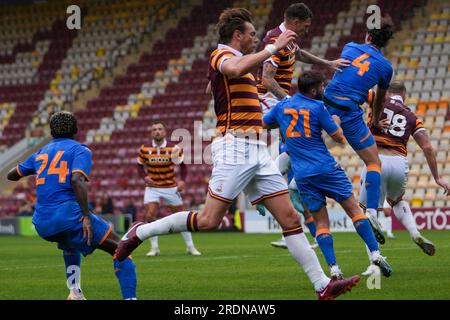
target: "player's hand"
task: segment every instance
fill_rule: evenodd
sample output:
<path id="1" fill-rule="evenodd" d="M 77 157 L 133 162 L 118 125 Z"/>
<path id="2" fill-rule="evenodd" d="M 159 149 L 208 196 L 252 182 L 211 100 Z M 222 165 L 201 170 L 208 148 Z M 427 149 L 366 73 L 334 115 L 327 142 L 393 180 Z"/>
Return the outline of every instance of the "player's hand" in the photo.
<path id="1" fill-rule="evenodd" d="M 85 239 L 88 246 L 90 246 L 92 241 L 92 232 L 91 217 L 89 216 L 84 216 L 83 219 L 83 239 Z"/>
<path id="2" fill-rule="evenodd" d="M 150 177 L 146 176 L 144 179 L 145 184 L 146 186 L 150 186 L 153 182 L 153 181 Z"/>
<path id="3" fill-rule="evenodd" d="M 331 61 L 328 62 L 329 67 L 338 72 L 342 72 L 342 67 L 347 67 L 350 65 L 350 61 L 342 58 L 339 58 L 339 59 Z"/>
<path id="4" fill-rule="evenodd" d="M 335 115 L 332 115 L 333 120 L 335 121 L 338 126 L 341 126 L 341 122 L 342 122 L 339 116 Z"/>
<path id="5" fill-rule="evenodd" d="M 450 185 L 441 178 L 440 178 L 436 180 L 436 183 L 444 189 L 444 193 L 447 197 L 449 195 L 450 191 Z"/>
<path id="6" fill-rule="evenodd" d="M 274 45 L 278 51 L 286 47 L 287 45 L 296 41 L 297 35 L 294 31 L 290 30 L 287 30 L 280 34 L 280 35 L 276 41 L 275 41 Z"/>
<path id="7" fill-rule="evenodd" d="M 179 181 L 177 185 L 177 191 L 180 192 L 184 192 L 185 188 L 185 182 L 183 181 Z"/>
<path id="8" fill-rule="evenodd" d="M 375 126 L 381 130 L 386 131 L 390 128 L 390 121 L 388 119 L 384 119 L 379 121 L 377 126 Z"/>

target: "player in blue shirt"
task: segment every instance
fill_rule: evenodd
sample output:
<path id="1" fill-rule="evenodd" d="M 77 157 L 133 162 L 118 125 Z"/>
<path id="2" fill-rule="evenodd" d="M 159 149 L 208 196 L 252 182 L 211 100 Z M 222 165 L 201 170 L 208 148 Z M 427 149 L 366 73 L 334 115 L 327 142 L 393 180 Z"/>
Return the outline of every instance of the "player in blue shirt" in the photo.
<path id="1" fill-rule="evenodd" d="M 289 192 L 290 198 L 292 202 L 294 207 L 297 211 L 303 215 L 304 219 L 304 223 L 307 227 L 310 232 L 311 236 L 315 239 L 317 230 L 314 221 L 314 219 L 310 212 L 304 209 L 301 203 L 299 192 L 297 186 L 295 182 L 294 175 L 293 171 L 291 167 L 289 157 L 278 157 L 275 161 L 284 161 L 288 160 L 289 164 L 278 165 L 279 168 L 285 168 L 286 172 L 281 171 L 282 176 L 287 176 L 287 181 Z M 286 242 L 283 235 L 280 240 L 271 242 L 271 245 L 277 248 L 287 249 Z M 255 206 L 261 216 L 265 216 L 266 212 L 265 206 L 261 202 Z M 279 154 L 286 153 L 288 154 L 287 146 L 284 142 L 280 140 L 279 150 Z M 311 245 L 311 248 L 316 249 L 318 245 L 315 243 Z"/>
<path id="2" fill-rule="evenodd" d="M 32 221 L 39 235 L 45 240 L 58 243 L 58 248 L 62 250 L 66 268 L 67 284 L 70 291 L 69 300 L 84 300 L 85 298 L 80 286 L 80 276 L 81 254 L 85 256 L 90 254 L 97 248 L 110 253 L 114 258 L 114 269 L 120 285 L 123 299 L 136 299 L 136 276 L 134 263 L 128 258 L 121 262 L 117 261 L 114 256 L 119 238 L 112 230 L 112 226 L 105 221 L 90 212 L 88 206 L 87 183 L 92 163 L 92 154 L 88 147 L 74 140 L 77 130 L 77 120 L 70 112 L 57 112 L 50 119 L 50 127 L 53 140 L 37 152 L 31 155 L 27 160 L 10 170 L 7 177 L 9 180 L 16 181 L 25 176 L 36 175 L 36 191 L 37 197 L 34 215 Z"/>
<path id="3" fill-rule="evenodd" d="M 336 72 L 326 88 L 324 94 L 324 101 L 330 114 L 339 117 L 344 135 L 348 142 L 364 162 L 367 168 L 366 190 L 367 198 L 367 211 L 369 215 L 369 220 L 374 231 L 378 242 L 384 243 L 385 239 L 383 233 L 376 217 L 381 189 L 381 162 L 378 156 L 377 146 L 373 137 L 363 118 L 364 111 L 359 107 L 366 101 L 369 89 L 378 85 L 374 105 L 374 123 L 378 123 L 381 113 L 385 95 L 393 74 L 392 64 L 384 57 L 380 50 L 386 46 L 393 33 L 391 20 L 382 18 L 380 29 L 371 29 L 367 31 L 365 44 L 349 43 L 344 46 L 341 57 L 352 62 L 348 67 L 344 67 L 341 72 Z"/>
<path id="4" fill-rule="evenodd" d="M 291 98 L 285 99 L 275 106 L 263 118 L 264 126 L 270 128 L 279 127 L 288 149 L 291 160 L 291 164 L 304 207 L 313 214 L 317 229 L 316 238 L 330 268 L 332 277 L 339 278 L 343 277 L 335 258 L 333 240 L 329 227 L 328 213 L 326 207 L 326 196 L 339 202 L 348 215 L 352 220 L 356 230 L 370 250 L 374 264 L 378 265 L 385 276 L 390 276 L 392 269 L 380 253 L 378 244 L 367 218 L 362 212 L 352 192 L 352 185 L 341 167 L 330 154 L 322 138 L 322 130 L 326 131 L 335 141 L 341 143 L 345 141 L 341 129 L 332 118 L 321 99 L 325 80 L 321 74 L 314 72 L 305 72 L 299 77 L 298 84 L 299 92 Z"/>

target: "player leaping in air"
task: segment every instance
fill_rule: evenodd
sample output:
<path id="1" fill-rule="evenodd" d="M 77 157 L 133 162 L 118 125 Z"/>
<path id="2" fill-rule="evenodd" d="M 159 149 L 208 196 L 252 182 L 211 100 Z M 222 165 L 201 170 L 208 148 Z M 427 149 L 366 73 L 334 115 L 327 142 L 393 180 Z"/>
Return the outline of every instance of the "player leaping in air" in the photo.
<path id="1" fill-rule="evenodd" d="M 324 300 L 332 299 L 351 289 L 359 280 L 359 276 L 341 280 L 332 280 L 325 275 L 315 253 L 310 247 L 301 227 L 299 216 L 289 198 L 286 183 L 270 156 L 265 143 L 258 138 L 262 130 L 262 111 L 257 93 L 256 82 L 251 72 L 264 61 L 294 40 L 297 34 L 289 30 L 280 35 L 276 42 L 257 53 L 252 53 L 256 48 L 258 41 L 250 12 L 246 9 L 235 8 L 222 11 L 217 28 L 221 39 L 218 47 L 211 55 L 209 63 L 209 72 L 217 119 L 217 128 L 218 134 L 211 146 L 213 168 L 205 205 L 200 212 L 179 212 L 149 224 L 137 223 L 124 235 L 117 250 L 118 260 L 124 259 L 146 239 L 156 235 L 189 231 L 211 230 L 218 227 L 234 198 L 244 190 L 252 204 L 263 202 L 272 213 L 282 228 L 289 251 L 293 257 L 304 270 L 312 283 L 319 299 Z"/>
<path id="2" fill-rule="evenodd" d="M 381 193 L 378 204 L 381 209 L 386 198 L 395 215 L 408 231 L 412 239 L 426 254 L 431 256 L 435 254 L 435 245 L 420 234 L 408 203 L 403 198 L 406 186 L 409 168 L 407 156 L 407 144 L 411 135 L 424 153 L 429 167 L 436 184 L 443 188 L 445 194 L 449 194 L 450 186 L 439 174 L 435 154 L 424 125 L 411 110 L 405 106 L 406 94 L 406 88 L 401 81 L 392 81 L 387 92 L 386 99 L 378 127 L 369 120 L 370 127 L 377 144 L 382 165 L 381 186 Z M 366 191 L 362 186 L 367 178 L 367 171 L 365 167 L 361 176 L 360 203 L 364 209 L 367 196 Z M 368 275 L 376 272 L 374 267 L 370 266 L 362 275 Z M 379 127 L 384 128 L 380 131 Z"/>
<path id="3" fill-rule="evenodd" d="M 358 234 L 370 249 L 370 257 L 372 262 L 379 266 L 384 275 L 388 277 L 392 274 L 392 269 L 380 252 L 379 247 L 367 218 L 359 207 L 352 191 L 352 185 L 344 171 L 330 154 L 322 138 L 322 130 L 326 131 L 336 142 L 345 143 L 342 131 L 327 111 L 321 98 L 325 81 L 324 77 L 319 73 L 307 71 L 299 77 L 298 84 L 299 92 L 292 97 L 282 101 L 269 111 L 263 118 L 264 125 L 268 128 L 275 128 L 279 127 L 284 137 L 291 160 L 293 171 L 304 207 L 312 213 L 317 226 L 316 239 L 330 268 L 331 276 L 342 279 L 343 275 L 337 263 L 334 251 L 333 238 L 329 229 L 329 220 L 326 205 L 326 196 L 340 203 L 343 208 L 351 219 Z"/>
<path id="4" fill-rule="evenodd" d="M 268 31 L 262 42 L 264 48 L 267 44 L 273 44 L 282 32 L 289 30 L 294 31 L 297 35 L 296 41 L 292 43 L 267 59 L 258 71 L 258 82 L 257 86 L 263 112 L 265 114 L 280 101 L 289 96 L 294 72 L 295 64 L 297 60 L 308 64 L 327 66 L 337 71 L 341 71 L 341 67 L 349 66 L 349 61 L 342 59 L 331 61 L 320 58 L 300 48 L 300 41 L 308 36 L 308 31 L 312 21 L 313 14 L 309 8 L 303 3 L 294 3 L 287 8 L 284 13 L 284 20 L 280 25 L 273 29 Z M 291 199 L 296 209 L 305 216 L 305 223 L 314 238 L 316 229 L 312 217 L 302 207 L 298 198 L 298 189 L 293 178 L 288 185 Z M 280 149 L 280 154 L 276 162 L 280 170 L 283 174 L 288 172 L 289 161 L 288 154 L 284 152 Z M 274 247 L 286 248 L 286 244 L 283 238 L 282 239 L 271 243 Z M 265 209 L 262 204 L 258 204 L 257 209 L 261 214 L 265 214 Z"/>
<path id="5" fill-rule="evenodd" d="M 17 181 L 24 176 L 36 175 L 36 188 L 37 200 L 32 221 L 39 235 L 45 240 L 57 243 L 62 252 L 66 267 L 67 282 L 70 292 L 68 300 L 84 300 L 85 298 L 80 286 L 81 253 L 85 256 L 90 254 L 98 248 L 112 255 L 115 274 L 120 284 L 123 299 L 136 299 L 136 280 L 135 265 L 130 258 L 126 257 L 119 262 L 114 256 L 119 238 L 112 230 L 112 226 L 105 221 L 89 211 L 87 185 L 92 163 L 92 154 L 88 147 L 74 140 L 77 130 L 77 121 L 73 114 L 66 112 L 58 112 L 50 117 L 50 127 L 53 140 L 37 152 L 33 154 L 25 161 L 9 171 L 7 178 L 13 181 Z"/>
<path id="6" fill-rule="evenodd" d="M 365 188 L 367 192 L 367 213 L 378 242 L 384 243 L 385 239 L 377 218 L 378 201 L 380 196 L 381 176 L 381 162 L 379 158 L 375 140 L 363 118 L 364 112 L 360 106 L 366 101 L 369 90 L 378 85 L 374 103 L 374 123 L 377 124 L 380 116 L 386 91 L 392 78 L 393 70 L 391 63 L 384 57 L 380 50 L 387 45 L 393 34 L 390 18 L 382 18 L 380 29 L 368 29 L 365 44 L 349 43 L 344 46 L 341 57 L 350 61 L 352 65 L 343 68 L 343 72 L 336 72 L 326 88 L 324 94 L 324 101 L 330 114 L 340 118 L 340 123 L 345 137 L 348 142 L 364 162 L 367 168 Z"/>

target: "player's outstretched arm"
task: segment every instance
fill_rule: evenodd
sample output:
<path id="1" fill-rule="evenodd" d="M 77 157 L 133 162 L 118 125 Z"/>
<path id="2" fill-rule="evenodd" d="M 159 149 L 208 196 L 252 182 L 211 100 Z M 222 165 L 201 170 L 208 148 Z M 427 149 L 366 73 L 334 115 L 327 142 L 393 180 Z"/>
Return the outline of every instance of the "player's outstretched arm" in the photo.
<path id="1" fill-rule="evenodd" d="M 449 195 L 450 185 L 442 179 L 439 175 L 437 167 L 437 163 L 434 150 L 428 135 L 425 131 L 420 131 L 413 136 L 415 140 L 420 147 L 423 151 L 429 167 L 431 171 L 436 183 L 443 188 L 446 195 Z"/>
<path id="2" fill-rule="evenodd" d="M 11 181 L 16 181 L 20 180 L 21 177 L 22 179 L 22 174 L 21 176 L 17 170 L 17 167 L 14 167 L 9 171 L 7 175 L 7 179 Z"/>
<path id="3" fill-rule="evenodd" d="M 224 61 L 221 67 L 221 73 L 231 78 L 238 78 L 254 69 L 260 65 L 264 61 L 277 52 L 286 46 L 297 37 L 296 33 L 290 30 L 285 30 L 278 38 L 273 45 L 269 45 L 263 50 L 259 52 L 238 57 L 233 57 Z"/>
<path id="4" fill-rule="evenodd" d="M 285 97 L 289 95 L 282 89 L 275 79 L 275 76 L 277 69 L 275 66 L 270 63 L 264 63 L 263 70 L 262 79 L 262 83 L 266 89 L 274 95 L 279 99 L 281 100 L 285 98 Z"/>
<path id="5" fill-rule="evenodd" d="M 92 240 L 92 232 L 91 221 L 89 213 L 88 198 L 88 191 L 85 177 L 82 173 L 75 172 L 72 176 L 71 183 L 78 203 L 81 209 L 83 216 L 83 234 L 86 241 L 89 246 Z"/>
<path id="6" fill-rule="evenodd" d="M 296 58 L 300 61 L 309 64 L 313 64 L 326 66 L 333 69 L 334 70 L 340 72 L 342 72 L 342 67 L 346 67 L 350 65 L 350 61 L 347 60 L 342 58 L 337 59 L 332 61 L 320 58 L 304 50 L 299 50 L 296 56 Z"/>

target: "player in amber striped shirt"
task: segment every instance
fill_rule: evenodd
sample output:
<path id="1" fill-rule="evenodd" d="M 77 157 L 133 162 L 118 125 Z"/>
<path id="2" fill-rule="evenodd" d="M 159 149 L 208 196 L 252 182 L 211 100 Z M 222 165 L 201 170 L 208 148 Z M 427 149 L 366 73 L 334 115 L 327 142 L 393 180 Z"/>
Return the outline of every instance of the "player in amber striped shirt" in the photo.
<path id="1" fill-rule="evenodd" d="M 258 82 L 257 86 L 263 112 L 265 114 L 280 101 L 290 95 L 291 87 L 296 61 L 298 60 L 305 63 L 327 66 L 336 70 L 340 71 L 339 67 L 349 65 L 348 61 L 344 59 L 338 59 L 334 61 L 329 61 L 318 57 L 304 50 L 299 48 L 300 40 L 308 36 L 308 31 L 311 24 L 313 15 L 310 9 L 303 3 L 294 3 L 287 8 L 284 13 L 284 21 L 277 27 L 268 31 L 263 40 L 263 46 L 274 43 L 281 33 L 287 30 L 292 30 L 299 36 L 295 42 L 287 46 L 265 61 L 258 71 Z M 302 206 L 298 200 L 298 189 L 294 178 L 289 185 L 289 191 L 295 207 L 298 211 L 305 215 L 305 221 L 311 221 L 312 216 L 305 212 Z M 279 154 L 276 162 L 281 172 L 287 172 L 288 168 L 283 166 L 283 164 L 290 166 L 289 155 L 285 152 Z M 283 238 L 278 241 L 270 242 L 274 247 L 287 248 Z M 314 238 L 315 232 L 314 221 L 307 224 Z M 279 136 L 274 129 L 272 132 L 272 141 L 279 141 Z M 264 215 L 265 209 L 262 205 L 258 205 L 257 210 Z"/>
<path id="2" fill-rule="evenodd" d="M 393 209 L 395 216 L 405 226 L 414 242 L 427 254 L 431 256 L 435 254 L 435 245 L 420 234 L 408 203 L 402 198 L 405 192 L 409 168 L 407 156 L 407 144 L 411 135 L 423 151 L 432 175 L 437 185 L 444 189 L 444 193 L 448 195 L 450 188 L 449 183 L 439 176 L 436 158 L 431 142 L 421 120 L 404 104 L 406 97 L 406 88 L 402 81 L 392 81 L 388 88 L 379 123 L 376 127 L 369 116 L 370 130 L 374 136 L 382 166 L 381 177 L 381 191 L 378 203 L 379 211 L 382 210 L 385 199 Z M 367 172 L 365 166 L 361 176 L 360 201 L 361 207 L 366 208 L 366 188 L 364 188 Z M 374 267 L 370 266 L 364 274 L 368 275 L 375 272 Z"/>
<path id="3" fill-rule="evenodd" d="M 184 191 L 185 187 L 186 168 L 183 162 L 183 158 L 182 149 L 176 145 L 169 144 L 166 139 L 166 130 L 164 124 L 160 122 L 155 122 L 151 128 L 152 142 L 151 146 L 142 145 L 140 149 L 137 161 L 139 165 L 144 171 L 144 180 L 146 185 L 144 199 L 144 203 L 146 210 L 145 222 L 151 222 L 156 220 L 160 202 L 162 198 L 169 206 L 172 212 L 177 212 L 183 209 L 183 202 L 180 193 Z M 190 232 L 181 232 L 189 254 L 197 256 L 202 254 L 195 248 Z M 158 243 L 158 236 L 150 238 L 151 248 L 146 256 L 156 256 L 160 255 L 160 251 Z M 177 184 L 175 181 L 175 166 L 180 165 L 181 180 Z"/>
<path id="4" fill-rule="evenodd" d="M 212 92 L 214 97 L 216 114 L 218 118 L 217 128 L 221 136 L 217 137 L 211 147 L 213 166 L 206 203 L 200 212 L 180 212 L 152 223 L 134 225 L 122 239 L 117 255 L 119 260 L 127 256 L 144 240 L 152 236 L 173 232 L 209 230 L 218 228 L 232 201 L 243 190 L 253 204 L 263 202 L 272 213 L 282 228 L 289 250 L 293 257 L 303 268 L 314 286 L 320 300 L 333 299 L 347 291 L 359 281 L 359 276 L 341 280 L 331 280 L 324 274 L 315 252 L 311 249 L 302 229 L 299 217 L 288 197 L 287 185 L 267 151 L 267 145 L 257 137 L 262 128 L 261 108 L 258 104 L 255 78 L 249 73 L 265 60 L 295 39 L 295 32 L 287 31 L 281 35 L 274 44 L 257 53 L 252 54 L 258 42 L 250 13 L 247 9 L 234 8 L 225 10 L 220 16 L 218 25 L 220 43 L 216 51 L 211 55 L 209 70 Z"/>

